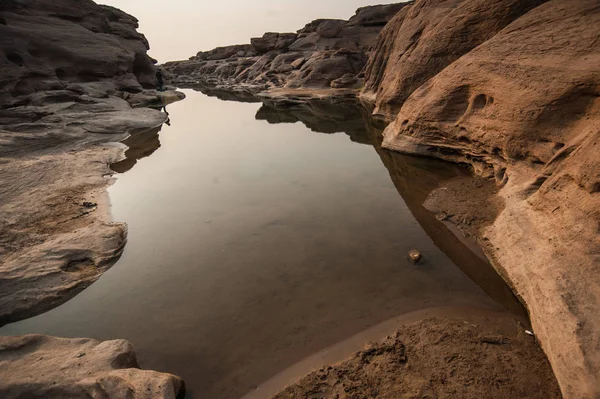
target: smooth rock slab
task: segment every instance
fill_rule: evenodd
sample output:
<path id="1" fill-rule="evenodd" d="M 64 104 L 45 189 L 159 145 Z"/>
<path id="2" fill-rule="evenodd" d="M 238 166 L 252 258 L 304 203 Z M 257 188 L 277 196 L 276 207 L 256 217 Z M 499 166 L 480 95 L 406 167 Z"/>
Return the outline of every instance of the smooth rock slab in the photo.
<path id="1" fill-rule="evenodd" d="M 125 340 L 101 341 L 90 339 L 67 339 L 36 335 L 28 335 L 17 337 L 0 337 L 0 397 L 7 399 L 14 398 L 66 398 L 81 397 L 118 399 L 123 398 L 161 398 L 168 399 L 183 398 L 185 394 L 184 382 L 179 377 L 169 374 L 152 371 L 140 370 L 132 344 Z"/>

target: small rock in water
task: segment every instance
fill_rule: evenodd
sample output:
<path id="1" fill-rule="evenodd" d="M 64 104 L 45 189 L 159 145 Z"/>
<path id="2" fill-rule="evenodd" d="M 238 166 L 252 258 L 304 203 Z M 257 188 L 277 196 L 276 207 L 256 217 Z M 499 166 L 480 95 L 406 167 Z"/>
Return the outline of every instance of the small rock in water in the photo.
<path id="1" fill-rule="evenodd" d="M 417 264 L 422 259 L 422 255 L 418 250 L 414 249 L 409 252 L 409 259 L 410 259 L 412 263 Z"/>

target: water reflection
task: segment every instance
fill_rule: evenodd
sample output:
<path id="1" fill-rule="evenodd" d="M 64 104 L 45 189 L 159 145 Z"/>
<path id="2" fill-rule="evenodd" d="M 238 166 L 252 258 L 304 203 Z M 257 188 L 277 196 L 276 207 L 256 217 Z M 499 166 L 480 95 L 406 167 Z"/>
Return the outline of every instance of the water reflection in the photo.
<path id="1" fill-rule="evenodd" d="M 128 158 L 116 168 L 125 171 L 110 190 L 114 219 L 128 222 L 128 244 L 121 260 L 95 283 L 72 300 L 41 316 L 3 327 L 1 334 L 40 333 L 66 337 L 125 338 L 134 344 L 142 367 L 182 375 L 189 389 L 188 398 L 238 398 L 277 373 L 328 346 L 400 314 L 440 306 L 500 309 L 498 296 L 474 273 L 469 280 L 462 260 L 453 262 L 464 250 L 440 224 L 421 210 L 422 195 L 440 179 L 460 172 L 450 165 L 390 155 L 379 148 L 378 130 L 360 104 L 315 102 L 266 102 L 257 115 L 258 104 L 222 101 L 189 91 L 187 99 L 169 106 L 172 126 L 130 137 Z M 405 257 L 414 246 L 426 255 L 423 263 L 415 267 Z M 263 120 L 299 123 L 268 124 Z"/>
<path id="2" fill-rule="evenodd" d="M 386 150 L 381 147 L 384 125 L 371 118 L 372 109 L 355 99 L 343 99 L 334 101 L 318 99 L 309 99 L 305 101 L 292 102 L 286 101 L 264 101 L 256 116 L 256 120 L 264 120 L 272 124 L 301 122 L 312 131 L 327 134 L 342 132 L 348 135 L 352 141 L 373 146 L 389 173 L 393 183 L 415 218 L 437 246 L 468 276 L 492 298 L 512 312 L 524 323 L 529 323 L 526 310 L 505 282 L 486 259 L 480 250 L 473 250 L 475 243 L 468 245 L 430 212 L 422 206 L 430 192 L 444 182 L 457 176 L 470 173 L 464 168 L 438 160 L 409 156 Z"/>
<path id="3" fill-rule="evenodd" d="M 334 102 L 320 99 L 309 99 L 305 101 L 293 102 L 285 102 L 264 100 L 262 106 L 256 114 L 256 120 L 264 120 L 271 124 L 301 122 L 313 132 L 332 134 L 337 133 L 346 133 L 354 143 L 373 145 L 369 130 L 365 127 L 370 126 L 368 115 L 368 110 L 356 100 L 347 99 Z"/>
<path id="4" fill-rule="evenodd" d="M 162 130 L 162 126 L 160 126 L 155 128 L 139 132 L 135 132 L 128 138 L 121 143 L 125 144 L 128 148 L 125 152 L 125 159 L 111 165 L 112 170 L 118 173 L 124 173 L 130 170 L 141 159 L 151 155 L 160 148 L 159 132 Z"/>

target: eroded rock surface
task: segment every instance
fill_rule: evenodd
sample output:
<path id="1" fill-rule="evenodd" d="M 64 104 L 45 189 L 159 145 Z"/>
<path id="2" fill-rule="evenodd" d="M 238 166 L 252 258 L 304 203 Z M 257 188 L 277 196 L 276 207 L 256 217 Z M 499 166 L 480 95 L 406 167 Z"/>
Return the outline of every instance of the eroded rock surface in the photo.
<path id="1" fill-rule="evenodd" d="M 145 54 L 149 44 L 136 30 L 138 21 L 121 11 L 86 0 L 33 1 L 27 2 L 7 0 L 0 3 L 0 156 L 2 185 L 0 192 L 0 325 L 38 314 L 65 301 L 94 281 L 119 258 L 125 244 L 126 226 L 110 221 L 104 189 L 111 182 L 109 164 L 120 159 L 123 151 L 120 146 L 107 146 L 107 142 L 123 140 L 131 133 L 156 128 L 166 120 L 166 114 L 145 106 L 160 106 L 182 98 L 182 93 L 154 91 L 155 70 L 152 59 Z"/>
<path id="2" fill-rule="evenodd" d="M 123 157 L 123 146 L 112 143 L 126 138 L 131 134 L 159 128 L 168 116 L 155 109 L 182 98 L 181 92 L 156 92 L 154 61 L 145 54 L 149 43 L 136 30 L 138 21 L 121 11 L 86 0 L 26 1 L 7 0 L 0 3 L 0 243 L 0 325 L 36 315 L 64 302 L 98 279 L 120 256 L 126 241 L 127 226 L 111 221 L 105 190 L 112 180 L 109 165 Z M 139 369 L 131 345 L 125 341 L 100 342 L 87 339 L 68 340 L 40 336 L 0 337 L 0 396 L 8 398 L 44 397 L 174 398 L 183 393 L 183 383 L 178 377 Z"/>
<path id="3" fill-rule="evenodd" d="M 0 396 L 7 399 L 16 398 L 73 398 L 78 397 L 151 399 L 156 398 L 173 399 L 185 397 L 184 381 L 174 375 L 152 371 L 140 370 L 132 345 L 124 340 L 107 341 L 103 342 L 91 339 L 65 339 L 36 335 L 28 335 L 19 337 L 0 337 Z"/>
<path id="4" fill-rule="evenodd" d="M 596 398 L 600 393 L 600 319 L 596 316 L 600 305 L 600 280 L 597 267 L 600 263 L 600 159 L 598 152 L 600 132 L 600 8 L 596 0 L 576 1 L 553 0 L 545 2 L 504 0 L 491 2 L 457 1 L 452 11 L 442 12 L 448 1 L 418 1 L 402 10 L 382 34 L 369 67 L 366 98 L 377 103 L 378 112 L 395 121 L 385 131 L 384 147 L 395 150 L 469 164 L 478 175 L 496 180 L 501 189 L 498 194 L 504 201 L 504 208 L 490 225 L 478 227 L 476 234 L 497 268 L 527 305 L 536 334 L 548 356 L 566 398 Z M 455 54 L 443 54 L 444 47 Z M 463 225 L 467 231 L 474 226 Z"/>
<path id="5" fill-rule="evenodd" d="M 242 89 L 256 92 L 273 88 L 359 88 L 364 83 L 362 71 L 368 59 L 368 52 L 383 27 L 405 3 L 360 8 L 349 21 L 342 20 L 322 19 L 313 21 L 295 33 L 283 33 L 269 32 L 259 38 L 251 38 L 251 45 L 236 45 L 199 53 L 188 61 L 168 62 L 163 68 L 170 73 L 172 81 L 180 85 L 204 83 L 214 87 L 238 90 Z"/>
<path id="6" fill-rule="evenodd" d="M 507 25 L 536 6 L 542 4 L 544 0 L 451 0 L 447 1 L 418 1 L 402 9 L 384 29 L 378 39 L 366 70 L 366 83 L 362 97 L 369 97 L 376 102 L 375 113 L 384 115 L 397 113 L 404 102 L 415 90 L 456 60 L 493 36 Z"/>

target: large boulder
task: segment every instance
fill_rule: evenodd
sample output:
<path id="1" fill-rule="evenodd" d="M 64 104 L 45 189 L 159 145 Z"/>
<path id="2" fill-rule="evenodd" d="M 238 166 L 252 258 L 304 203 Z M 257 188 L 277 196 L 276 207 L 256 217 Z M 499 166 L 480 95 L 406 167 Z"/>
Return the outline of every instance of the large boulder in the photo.
<path id="1" fill-rule="evenodd" d="M 339 34 L 342 29 L 344 25 L 345 21 L 333 20 L 327 20 L 322 22 L 318 25 L 316 29 L 316 33 L 320 36 L 326 38 L 332 38 Z"/>
<path id="2" fill-rule="evenodd" d="M 283 33 L 269 32 L 264 34 L 261 38 L 251 38 L 251 44 L 254 49 L 257 53 L 262 54 L 272 51 L 287 50 L 290 45 L 296 40 L 297 36 L 295 33 Z"/>
<path id="3" fill-rule="evenodd" d="M 0 396 L 5 399 L 28 398 L 46 398 L 50 399 L 84 397 L 100 398 L 163 399 L 182 399 L 185 395 L 184 382 L 174 375 L 140 369 L 132 346 L 129 342 L 122 340 L 107 341 L 103 342 L 91 339 L 65 339 L 36 335 L 28 335 L 19 337 L 0 337 Z"/>
<path id="4" fill-rule="evenodd" d="M 477 173 L 494 178 L 503 187 L 499 194 L 504 200 L 506 206 L 492 224 L 479 232 L 481 241 L 497 267 L 527 305 L 535 332 L 553 367 L 565 398 L 594 399 L 600 397 L 600 320 L 597 316 L 600 305 L 600 234 L 600 156 L 600 28 L 600 10 L 597 0 L 566 1 L 552 0 L 534 8 L 446 67 L 411 94 L 398 85 L 399 99 L 407 97 L 396 119 L 385 131 L 384 147 L 404 152 L 439 157 L 451 161 L 470 164 Z M 516 10 L 527 10 L 533 4 L 529 1 L 504 0 L 491 2 L 463 1 L 454 10 L 477 9 L 478 17 L 463 16 L 466 20 L 483 22 L 481 29 L 468 23 L 465 27 L 467 33 L 484 32 L 486 26 L 498 27 L 495 17 L 487 13 L 488 6 L 503 22 Z M 390 58 L 380 86 L 384 100 L 390 88 L 386 82 L 397 82 L 401 71 L 408 72 L 415 65 L 431 63 L 430 52 L 422 52 L 429 55 L 422 62 L 410 61 L 414 56 Z M 403 23 L 395 37 L 408 37 L 413 31 L 403 32 Z M 430 36 L 422 49 L 435 47 Z M 415 52 L 423 37 L 415 43 Z M 501 10 L 511 10 L 504 17 Z M 421 1 L 412 7 L 429 3 Z"/>

